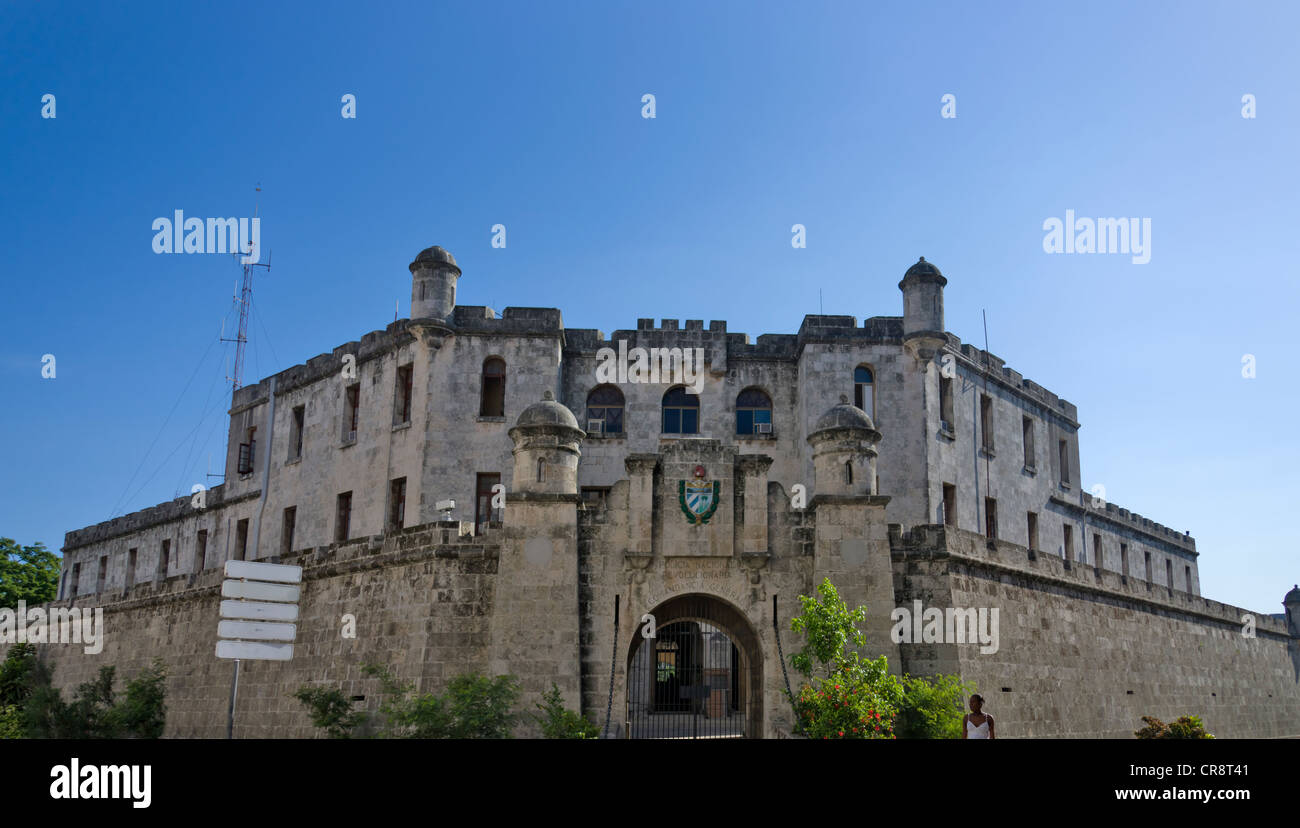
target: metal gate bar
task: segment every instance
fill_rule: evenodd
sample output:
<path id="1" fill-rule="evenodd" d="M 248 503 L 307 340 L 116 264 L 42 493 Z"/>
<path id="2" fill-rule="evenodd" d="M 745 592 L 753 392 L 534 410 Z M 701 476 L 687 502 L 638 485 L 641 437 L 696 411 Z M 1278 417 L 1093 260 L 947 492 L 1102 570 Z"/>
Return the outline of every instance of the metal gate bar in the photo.
<path id="1" fill-rule="evenodd" d="M 752 698 L 746 660 L 734 639 L 718 622 L 712 601 L 675 602 L 671 616 L 656 620 L 656 636 L 651 639 L 640 638 L 628 666 L 628 737 L 636 739 L 724 739 L 745 738 L 750 732 Z"/>

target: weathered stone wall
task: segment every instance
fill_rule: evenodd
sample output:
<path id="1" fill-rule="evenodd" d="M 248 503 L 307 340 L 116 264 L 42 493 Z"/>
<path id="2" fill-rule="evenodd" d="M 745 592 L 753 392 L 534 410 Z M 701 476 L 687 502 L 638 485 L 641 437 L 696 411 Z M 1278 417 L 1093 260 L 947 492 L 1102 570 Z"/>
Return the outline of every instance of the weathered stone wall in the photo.
<path id="1" fill-rule="evenodd" d="M 363 662 L 385 663 L 400 680 L 414 683 L 420 692 L 438 691 L 457 673 L 489 671 L 490 626 L 499 558 L 497 547 L 457 539 L 455 528 L 434 525 L 302 551 L 281 559 L 305 567 L 295 657 L 289 662 L 242 661 L 235 721 L 235 738 L 305 738 L 319 735 L 301 703 L 287 695 L 304 685 L 340 687 L 347 696 L 366 695 L 356 706 L 376 709 L 378 681 L 360 675 Z M 157 656 L 168 667 L 166 737 L 224 738 L 233 664 L 215 657 L 222 571 L 219 567 L 194 576 L 178 576 L 76 601 L 77 608 L 104 607 L 104 647 L 99 655 L 87 655 L 79 644 L 38 644 L 39 656 L 54 669 L 54 681 L 68 699 L 78 685 L 93 678 L 101 666 L 116 666 L 119 690 Z M 343 615 L 355 616 L 356 638 L 343 638 Z"/>
<path id="2" fill-rule="evenodd" d="M 906 534 L 891 526 L 896 594 L 900 607 L 919 599 L 925 607 L 999 608 L 998 652 L 983 655 L 978 644 L 900 644 L 904 668 L 912 674 L 957 673 L 976 683 L 998 725 L 999 737 L 1130 738 L 1146 714 L 1168 721 L 1183 715 L 1200 715 L 1209 731 L 1221 737 L 1300 737 L 1300 641 L 1288 637 L 1284 622 L 1255 612 L 1256 638 L 1243 637 L 1242 617 L 1250 611 L 1176 591 L 1148 590 L 1147 583 L 1089 566 L 1066 569 L 1060 557 L 1041 553 L 1032 561 L 1025 547 L 998 541 L 991 550 L 979 534 L 937 526 L 918 527 Z"/>

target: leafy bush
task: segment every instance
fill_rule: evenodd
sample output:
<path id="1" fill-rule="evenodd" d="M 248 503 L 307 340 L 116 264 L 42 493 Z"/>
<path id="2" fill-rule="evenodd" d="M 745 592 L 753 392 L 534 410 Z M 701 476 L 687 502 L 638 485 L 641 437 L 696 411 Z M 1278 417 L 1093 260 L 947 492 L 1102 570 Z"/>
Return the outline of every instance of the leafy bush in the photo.
<path id="1" fill-rule="evenodd" d="M 24 719 L 22 709 L 14 705 L 0 706 L 0 739 L 18 739 L 24 737 Z"/>
<path id="2" fill-rule="evenodd" d="M 354 715 L 340 691 L 302 687 L 292 695 L 309 708 L 314 726 L 325 728 L 330 736 L 337 738 L 356 737 L 363 728 L 374 727 L 379 738 L 456 739 L 508 739 L 518 716 L 512 710 L 520 695 L 517 679 L 509 674 L 491 678 L 477 674 L 462 674 L 452 679 L 443 694 L 416 694 L 413 684 L 398 681 L 387 668 L 379 665 L 363 665 L 362 673 L 379 680 L 384 699 L 375 718 L 358 710 Z"/>
<path id="3" fill-rule="evenodd" d="M 96 678 L 79 686 L 71 702 L 64 702 L 58 689 L 53 686 L 48 668 L 38 662 L 32 662 L 31 693 L 24 707 L 24 731 L 29 738 L 78 739 L 161 738 L 165 724 L 165 668 L 157 658 L 152 665 L 127 684 L 124 698 L 117 700 L 114 693 L 115 667 L 102 667 Z"/>
<path id="4" fill-rule="evenodd" d="M 795 708 L 803 733 L 810 738 L 834 739 L 852 739 L 895 738 L 893 730 L 896 711 L 890 699 L 893 692 L 892 681 L 895 677 L 888 674 L 884 656 L 874 661 L 862 661 L 863 670 L 845 670 L 826 679 L 816 678 L 802 687 L 795 702 Z"/>
<path id="5" fill-rule="evenodd" d="M 157 739 L 162 737 L 164 731 L 166 710 L 165 699 L 165 667 L 161 659 L 155 659 L 150 667 L 141 672 L 136 678 L 128 682 L 125 689 L 125 698 L 115 706 L 114 715 L 122 735 L 128 738 Z"/>
<path id="6" fill-rule="evenodd" d="M 1205 731 L 1203 723 L 1198 716 L 1183 716 L 1169 725 L 1154 717 L 1143 716 L 1142 721 L 1146 724 L 1142 729 L 1134 732 L 1135 736 L 1140 739 L 1214 739 L 1213 735 Z"/>
<path id="7" fill-rule="evenodd" d="M 329 738 L 351 738 L 366 719 L 366 712 L 353 710 L 351 701 L 337 688 L 315 688 L 303 686 L 291 695 L 309 708 L 313 726 L 325 729 Z"/>
<path id="8" fill-rule="evenodd" d="M 551 689 L 543 695 L 543 700 L 536 705 L 541 714 L 534 714 L 541 728 L 544 739 L 597 739 L 601 729 L 587 717 L 567 709 L 563 705 L 561 694 L 557 685 L 553 683 Z"/>
<path id="9" fill-rule="evenodd" d="M 964 699 L 976 691 L 976 685 L 971 682 L 962 682 L 958 675 L 940 675 L 930 678 L 905 676 L 902 681 L 904 692 L 896 725 L 898 738 L 939 739 L 960 739 L 962 735 Z"/>

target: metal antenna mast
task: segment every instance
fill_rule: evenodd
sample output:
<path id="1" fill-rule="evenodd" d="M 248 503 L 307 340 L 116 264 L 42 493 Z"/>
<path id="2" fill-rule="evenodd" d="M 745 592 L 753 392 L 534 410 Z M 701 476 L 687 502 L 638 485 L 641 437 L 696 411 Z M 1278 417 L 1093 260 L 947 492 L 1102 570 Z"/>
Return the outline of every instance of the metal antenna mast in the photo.
<path id="1" fill-rule="evenodd" d="M 242 283 L 233 299 L 239 308 L 239 321 L 236 339 L 220 338 L 224 342 L 234 342 L 236 346 L 232 374 L 225 379 L 232 381 L 232 392 L 241 388 L 245 349 L 247 342 L 247 329 L 252 300 L 252 280 L 254 267 L 265 267 L 269 273 L 270 265 L 270 256 L 268 252 L 267 262 L 242 264 Z M 252 252 L 252 244 L 250 239 L 248 250 L 234 253 L 237 261 Z M 260 205 L 256 205 L 254 218 L 256 218 Z M 255 191 L 260 192 L 262 188 L 258 186 Z"/>

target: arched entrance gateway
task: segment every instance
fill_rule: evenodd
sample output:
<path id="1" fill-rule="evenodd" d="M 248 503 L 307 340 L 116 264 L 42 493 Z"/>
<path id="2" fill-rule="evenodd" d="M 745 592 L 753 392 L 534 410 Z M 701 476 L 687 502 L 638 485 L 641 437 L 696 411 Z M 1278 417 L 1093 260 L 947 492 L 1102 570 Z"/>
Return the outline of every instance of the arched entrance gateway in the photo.
<path id="1" fill-rule="evenodd" d="M 763 656 L 758 636 L 742 612 L 724 600 L 705 594 L 686 594 L 666 600 L 650 612 L 654 619 L 654 638 L 646 638 L 647 624 L 638 620 L 628 651 L 626 693 L 627 736 L 634 739 L 761 738 L 763 730 Z"/>

